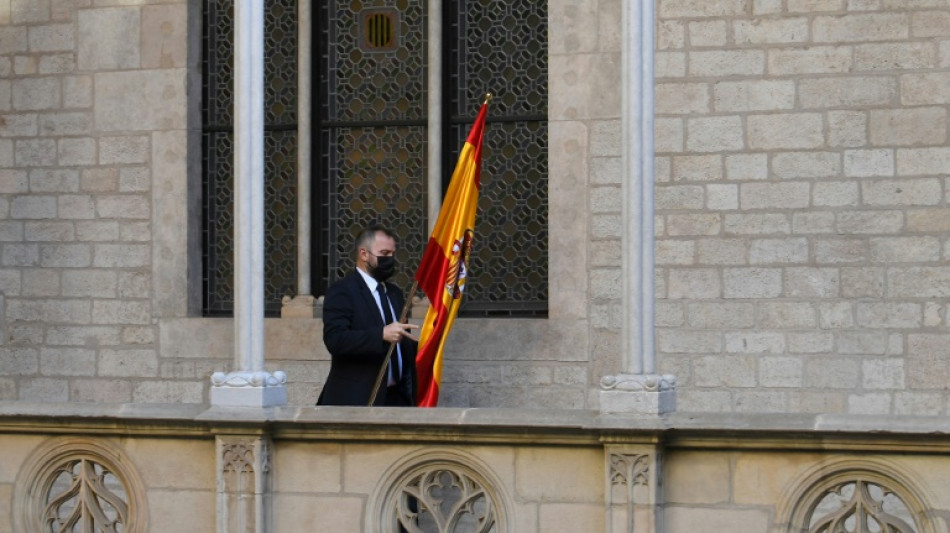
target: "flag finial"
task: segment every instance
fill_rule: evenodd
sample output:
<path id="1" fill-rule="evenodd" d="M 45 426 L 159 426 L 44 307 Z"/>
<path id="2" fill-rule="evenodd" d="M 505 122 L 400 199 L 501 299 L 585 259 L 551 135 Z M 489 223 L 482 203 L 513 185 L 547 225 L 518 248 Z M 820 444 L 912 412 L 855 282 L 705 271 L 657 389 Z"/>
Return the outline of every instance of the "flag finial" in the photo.
<path id="1" fill-rule="evenodd" d="M 493 98 L 493 93 L 489 92 L 488 91 L 485 95 L 485 98 L 483 104 L 488 104 Z"/>

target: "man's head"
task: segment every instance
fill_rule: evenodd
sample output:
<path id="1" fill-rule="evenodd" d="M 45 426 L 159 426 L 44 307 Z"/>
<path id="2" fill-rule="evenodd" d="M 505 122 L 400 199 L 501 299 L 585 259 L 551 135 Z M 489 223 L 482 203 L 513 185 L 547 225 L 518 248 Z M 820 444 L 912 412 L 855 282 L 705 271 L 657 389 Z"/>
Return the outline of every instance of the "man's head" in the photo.
<path id="1" fill-rule="evenodd" d="M 396 249 L 396 240 L 394 234 L 382 225 L 373 225 L 362 231 L 355 242 L 356 265 L 379 281 L 384 281 L 392 275 L 395 267 L 394 256 Z"/>

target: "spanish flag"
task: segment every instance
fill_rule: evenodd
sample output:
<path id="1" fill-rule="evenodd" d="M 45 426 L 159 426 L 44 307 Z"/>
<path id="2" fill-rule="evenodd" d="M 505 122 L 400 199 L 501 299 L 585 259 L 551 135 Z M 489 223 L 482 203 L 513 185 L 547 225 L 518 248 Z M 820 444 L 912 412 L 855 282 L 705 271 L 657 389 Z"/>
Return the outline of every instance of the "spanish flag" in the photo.
<path id="1" fill-rule="evenodd" d="M 435 407 L 438 402 L 442 370 L 442 359 L 445 342 L 457 315 L 463 293 L 474 233 L 474 224 L 480 184 L 481 153 L 489 95 L 483 104 L 463 146 L 435 225 L 415 276 L 419 289 L 425 293 L 430 303 L 420 334 L 416 361 L 418 381 L 417 388 L 417 402 L 420 407 Z"/>

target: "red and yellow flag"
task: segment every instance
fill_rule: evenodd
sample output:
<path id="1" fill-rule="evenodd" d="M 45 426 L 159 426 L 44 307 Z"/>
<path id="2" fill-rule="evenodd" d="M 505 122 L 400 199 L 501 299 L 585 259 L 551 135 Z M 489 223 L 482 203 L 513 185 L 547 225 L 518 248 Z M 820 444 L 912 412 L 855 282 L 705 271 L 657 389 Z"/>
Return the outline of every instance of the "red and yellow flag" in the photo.
<path id="1" fill-rule="evenodd" d="M 481 153 L 488 99 L 481 108 L 462 149 L 439 214 L 415 277 L 419 287 L 431 302 L 420 333 L 416 362 L 418 379 L 417 390 L 417 402 L 420 407 L 433 407 L 437 405 L 441 380 L 443 351 L 446 339 L 457 315 L 464 288 L 474 232 L 474 224 L 480 184 Z"/>

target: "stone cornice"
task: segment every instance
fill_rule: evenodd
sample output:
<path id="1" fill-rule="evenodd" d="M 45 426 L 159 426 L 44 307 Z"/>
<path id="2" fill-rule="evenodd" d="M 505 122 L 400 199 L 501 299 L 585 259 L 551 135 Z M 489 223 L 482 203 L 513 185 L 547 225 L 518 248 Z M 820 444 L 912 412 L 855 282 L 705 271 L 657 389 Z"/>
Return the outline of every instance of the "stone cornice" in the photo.
<path id="1" fill-rule="evenodd" d="M 583 410 L 464 409 L 452 408 L 422 409 L 346 407 L 282 408 L 225 408 L 200 405 L 88 404 L 60 404 L 0 402 L 0 433 L 109 435 L 200 438 L 226 434 L 268 435 L 277 440 L 426 442 L 430 443 L 541 444 L 576 446 L 601 446 L 607 444 L 658 444 L 667 449 L 720 449 L 812 451 L 898 451 L 908 453 L 950 453 L 950 420 L 942 417 L 905 417 L 838 415 L 803 415 L 675 413 L 661 417 L 610 416 Z"/>

